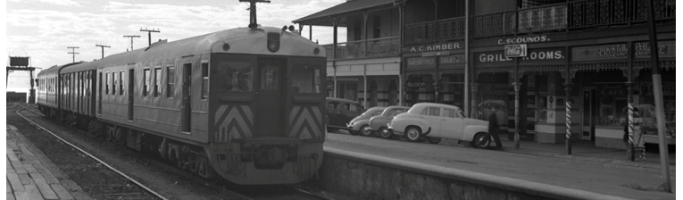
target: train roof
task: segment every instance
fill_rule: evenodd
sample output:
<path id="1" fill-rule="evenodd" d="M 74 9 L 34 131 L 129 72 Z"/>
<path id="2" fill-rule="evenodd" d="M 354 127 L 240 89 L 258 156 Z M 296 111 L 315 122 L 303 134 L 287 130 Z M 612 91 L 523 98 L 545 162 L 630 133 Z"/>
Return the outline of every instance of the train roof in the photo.
<path id="1" fill-rule="evenodd" d="M 46 69 L 40 71 L 37 75 L 38 77 L 43 76 L 54 75 L 56 76 L 60 69 L 70 66 L 78 64 L 80 64 L 83 62 L 77 62 L 75 63 L 70 63 L 63 65 L 60 66 L 56 65 Z"/>
<path id="2" fill-rule="evenodd" d="M 61 72 L 66 73 L 87 70 L 92 70 L 106 66 L 117 66 L 148 61 L 173 58 L 184 56 L 208 53 L 225 53 L 248 54 L 304 56 L 326 57 L 325 49 L 320 47 L 315 43 L 298 35 L 278 28 L 270 27 L 261 27 L 256 29 L 244 28 L 238 28 L 225 30 L 170 42 L 161 41 L 144 48 L 137 49 L 132 51 L 114 54 L 93 62 L 84 63 L 66 68 Z M 267 47 L 268 33 L 280 33 L 280 49 L 275 52 L 270 52 Z M 313 50 L 318 48 L 317 55 Z M 226 50 L 225 44 L 230 45 Z"/>

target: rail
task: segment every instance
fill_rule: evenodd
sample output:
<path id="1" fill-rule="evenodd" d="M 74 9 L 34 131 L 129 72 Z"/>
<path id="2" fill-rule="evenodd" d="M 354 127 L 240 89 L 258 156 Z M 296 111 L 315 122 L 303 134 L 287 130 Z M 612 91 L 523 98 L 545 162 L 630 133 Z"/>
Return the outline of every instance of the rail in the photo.
<path id="1" fill-rule="evenodd" d="M 381 57 L 398 56 L 400 48 L 399 45 L 399 37 L 385 37 L 383 38 L 378 38 L 365 40 L 353 41 L 342 43 L 337 43 L 337 55 L 335 59 L 349 59 L 362 58 Z M 327 45 L 323 45 L 327 52 L 327 56 L 328 60 L 333 60 L 333 44 L 329 44 Z"/>
<path id="2" fill-rule="evenodd" d="M 456 18 L 442 19 L 440 20 L 407 24 L 404 27 L 404 34 L 405 32 L 404 40 L 405 44 L 409 44 L 431 42 L 464 39 L 464 17 L 458 17 Z"/>
<path id="3" fill-rule="evenodd" d="M 554 31 L 569 31 L 573 29 L 581 29 L 621 25 L 630 25 L 636 23 L 644 23 L 647 21 L 646 0 L 581 0 L 520 9 L 512 11 L 501 12 L 482 15 L 473 16 L 474 32 L 472 36 L 476 38 L 516 34 L 534 33 Z M 675 20 L 675 3 L 666 3 L 671 0 L 653 0 L 655 12 L 655 19 L 659 21 L 670 20 Z"/>

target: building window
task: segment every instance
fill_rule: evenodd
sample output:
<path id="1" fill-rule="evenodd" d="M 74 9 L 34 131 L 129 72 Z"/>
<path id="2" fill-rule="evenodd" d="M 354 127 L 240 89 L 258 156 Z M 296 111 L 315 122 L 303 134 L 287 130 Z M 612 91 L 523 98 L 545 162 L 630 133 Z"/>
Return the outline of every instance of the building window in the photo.
<path id="1" fill-rule="evenodd" d="M 151 80 L 150 69 L 144 69 L 143 74 L 143 96 L 147 96 L 149 94 L 150 90 L 150 84 Z"/>
<path id="2" fill-rule="evenodd" d="M 202 76 L 202 82 L 201 97 L 202 99 L 206 99 L 208 96 L 209 79 L 208 68 L 208 63 L 203 63 L 201 64 Z"/>
<path id="3" fill-rule="evenodd" d="M 175 90 L 175 68 L 173 67 L 168 67 L 167 70 L 167 77 L 166 75 L 167 80 L 166 85 L 167 83 L 167 88 L 166 97 L 172 97 L 176 94 L 174 94 Z"/>
<path id="4" fill-rule="evenodd" d="M 154 86 L 154 97 L 159 96 L 160 92 L 161 93 L 160 89 L 161 81 L 161 68 L 157 68 L 155 69 Z"/>
<path id="5" fill-rule="evenodd" d="M 373 17 L 373 38 L 377 38 L 381 37 L 381 17 L 376 15 L 376 16 Z"/>

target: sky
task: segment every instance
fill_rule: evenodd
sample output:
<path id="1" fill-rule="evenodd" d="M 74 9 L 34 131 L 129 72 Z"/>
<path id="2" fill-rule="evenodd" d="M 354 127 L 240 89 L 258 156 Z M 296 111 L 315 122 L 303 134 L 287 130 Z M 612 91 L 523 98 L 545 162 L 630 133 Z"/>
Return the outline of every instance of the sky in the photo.
<path id="1" fill-rule="evenodd" d="M 98 44 L 111 46 L 104 49 L 104 56 L 127 51 L 131 44 L 131 39 L 122 36 L 126 35 L 141 35 L 133 40 L 134 49 L 148 46 L 148 34 L 140 29 L 156 29 L 161 31 L 151 35 L 153 42 L 164 38 L 170 42 L 190 37 L 232 28 L 245 27 L 249 24 L 249 3 L 243 3 L 238 0 L 117 0 L 113 1 L 95 0 L 4 0 L 3 4 L 5 37 L 2 60 L 8 66 L 8 56 L 30 56 L 30 66 L 45 69 L 55 65 L 61 65 L 72 62 L 72 57 L 70 46 L 77 46 L 75 61 L 91 61 L 102 57 L 102 48 L 95 46 Z M 257 3 L 258 23 L 264 26 L 281 27 L 285 25 L 292 25 L 292 21 L 344 2 L 344 0 L 271 0 L 271 3 Z M 7 91 L 29 91 L 29 72 L 10 72 L 8 80 Z M 313 41 L 318 40 L 320 44 L 332 44 L 332 27 L 314 27 L 313 26 Z M 309 31 L 306 25 L 301 35 L 308 37 Z M 345 29 L 339 29 L 339 35 L 345 35 Z M 345 37 L 339 37 L 340 42 L 345 41 Z"/>

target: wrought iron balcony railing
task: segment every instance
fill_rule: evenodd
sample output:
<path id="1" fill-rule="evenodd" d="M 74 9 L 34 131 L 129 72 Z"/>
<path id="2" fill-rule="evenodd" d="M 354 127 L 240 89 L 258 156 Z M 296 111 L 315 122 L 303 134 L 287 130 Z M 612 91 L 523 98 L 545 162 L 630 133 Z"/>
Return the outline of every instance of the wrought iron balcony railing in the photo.
<path id="1" fill-rule="evenodd" d="M 514 34 L 519 33 L 530 33 L 554 31 L 562 31 L 576 29 L 582 29 L 594 27 L 616 25 L 626 25 L 634 23 L 641 23 L 647 21 L 646 0 L 585 0 L 581 1 L 574 1 L 543 6 L 520 9 L 512 11 L 473 16 L 474 30 L 473 37 L 485 37 Z M 656 20 L 675 20 L 675 4 L 667 3 L 668 0 L 654 0 L 655 14 Z"/>
<path id="2" fill-rule="evenodd" d="M 385 57 L 398 56 L 400 50 L 399 41 L 399 37 L 385 37 L 383 38 L 370 39 L 368 40 L 353 41 L 342 43 L 338 43 L 337 48 L 337 55 L 335 59 L 347 59 L 362 58 L 381 57 Z M 333 58 L 333 44 L 328 44 L 326 45 L 321 45 L 326 49 L 328 61 Z"/>
<path id="3" fill-rule="evenodd" d="M 405 44 L 410 44 L 430 42 L 451 40 L 462 39 L 464 38 L 464 17 L 459 17 L 457 18 L 443 19 L 441 20 L 408 24 L 404 26 L 404 33 L 405 35 L 404 40 Z"/>

